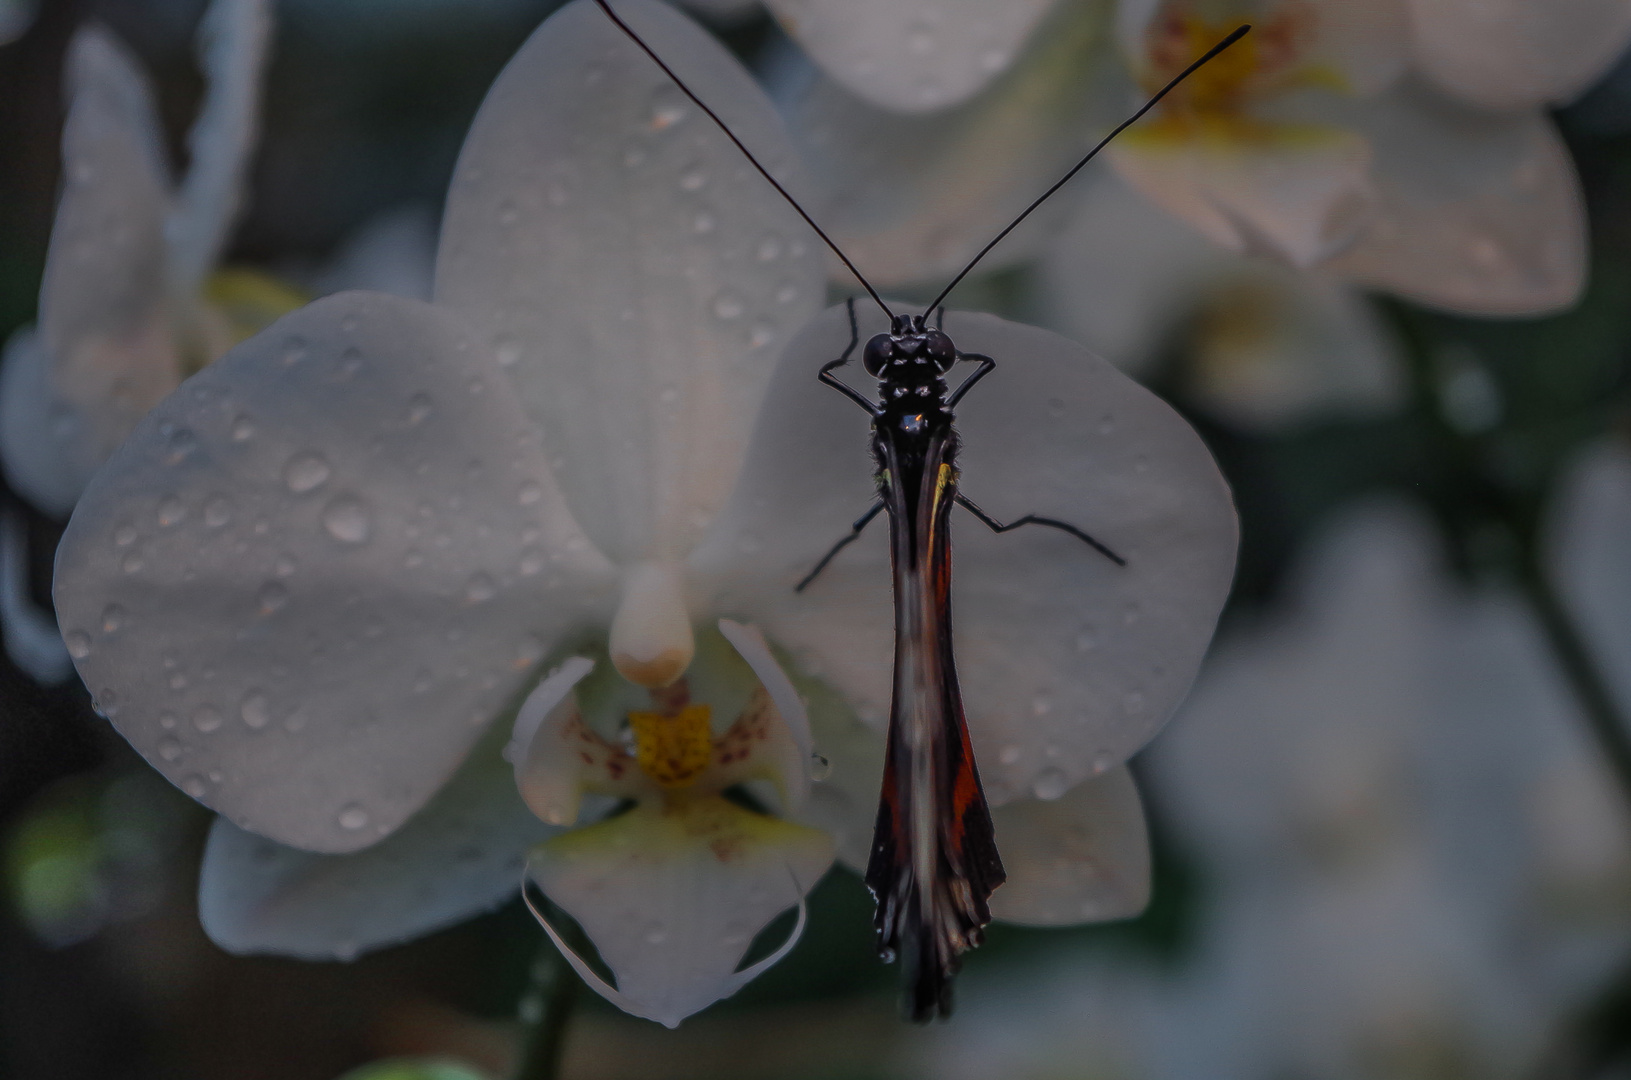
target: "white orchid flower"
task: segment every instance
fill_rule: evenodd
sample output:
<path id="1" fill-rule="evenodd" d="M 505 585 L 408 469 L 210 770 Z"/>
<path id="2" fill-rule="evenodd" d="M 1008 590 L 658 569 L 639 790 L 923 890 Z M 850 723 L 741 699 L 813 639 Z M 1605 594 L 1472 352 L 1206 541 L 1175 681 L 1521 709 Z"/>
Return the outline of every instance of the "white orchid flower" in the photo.
<path id="1" fill-rule="evenodd" d="M 94 25 L 77 32 L 68 51 L 66 84 L 69 112 L 62 139 L 64 181 L 39 299 L 39 325 L 19 330 L 6 344 L 0 374 L 0 464 L 11 487 L 47 514 L 66 518 L 90 477 L 142 416 L 190 372 L 226 350 L 238 336 L 229 313 L 204 298 L 206 283 L 239 211 L 249 158 L 257 139 L 260 86 L 272 30 L 269 0 L 214 0 L 199 28 L 200 61 L 208 81 L 206 98 L 189 137 L 190 166 L 179 185 L 173 183 L 151 89 L 138 63 L 110 31 Z M 72 672 L 49 617 L 27 599 L 22 529 L 8 526 L 0 537 L 7 566 L 0 585 L 0 607 L 7 650 L 14 661 L 42 681 L 58 681 Z"/>
<path id="2" fill-rule="evenodd" d="M 1041 261 L 1036 276 L 1038 305 L 1047 324 L 1076 338 L 1136 376 L 1151 374 L 1156 362 L 1182 357 L 1181 377 L 1193 402 L 1234 426 L 1247 430 L 1279 430 L 1327 417 L 1373 416 L 1394 410 L 1404 402 L 1403 364 L 1391 335 L 1362 293 L 1329 273 L 1297 271 L 1276 260 L 1228 251 L 1148 201 L 1112 173 L 1087 180 L 1066 224 Z"/>
<path id="3" fill-rule="evenodd" d="M 1150 122 L 1131 131 L 1109 153 L 1119 172 L 1142 192 L 1228 249 L 1267 253 L 1302 269 L 1322 265 L 1358 283 L 1452 310 L 1476 314 L 1528 314 L 1565 308 L 1579 296 L 1585 265 L 1584 211 L 1576 177 L 1561 139 L 1537 103 L 1519 111 L 1494 113 L 1437 94 L 1410 70 L 1416 9 L 1391 0 L 1234 0 L 1222 5 L 1184 0 L 1139 0 L 1120 7 L 1117 35 L 1146 91 L 1163 85 L 1237 24 L 1251 21 L 1254 31 L 1168 96 Z M 1482 38 L 1472 34 L 1463 47 L 1472 53 Z"/>
<path id="4" fill-rule="evenodd" d="M 588 0 L 546 21 L 495 84 L 468 137 L 449 198 L 431 305 L 363 292 L 330 297 L 289 316 L 192 378 L 147 417 L 82 498 L 60 548 L 56 598 L 70 649 L 100 708 L 156 768 L 221 815 L 206 855 L 200 905 L 207 930 L 229 950 L 347 957 L 457 920 L 513 896 L 529 845 L 532 878 L 587 931 L 617 981 L 596 987 L 626 1009 L 671 1024 L 732 991 L 763 965 L 735 971 L 753 935 L 812 886 L 837 847 L 852 864 L 865 859 L 881 764 L 881 724 L 890 687 L 890 573 L 881 529 L 851 546 L 804 595 L 792 590 L 875 489 L 862 419 L 813 375 L 849 338 L 843 307 L 815 319 L 774 366 L 771 359 L 820 300 L 821 260 L 793 212 Z M 1199 439 L 1170 409 L 1079 347 L 1038 329 L 952 312 L 947 327 L 964 346 L 1005 358 L 966 409 L 967 489 L 1005 510 L 1087 516 L 1129 562 L 1118 569 L 1066 536 L 960 534 L 956 600 L 966 707 L 1010 880 L 992 901 L 998 917 L 1044 925 L 1132 914 L 1148 894 L 1148 851 L 1136 792 L 1122 763 L 1160 726 L 1189 685 L 1232 577 L 1235 524 L 1227 490 Z M 669 7 L 629 0 L 618 9 L 776 171 L 794 160 L 770 104 L 726 52 Z M 802 806 L 808 748 L 801 694 L 834 772 Z M 718 797 L 725 787 L 765 778 L 778 817 L 753 814 Z M 598 823 L 587 793 L 634 800 L 630 812 Z M 634 753 L 613 740 L 626 717 Z"/>

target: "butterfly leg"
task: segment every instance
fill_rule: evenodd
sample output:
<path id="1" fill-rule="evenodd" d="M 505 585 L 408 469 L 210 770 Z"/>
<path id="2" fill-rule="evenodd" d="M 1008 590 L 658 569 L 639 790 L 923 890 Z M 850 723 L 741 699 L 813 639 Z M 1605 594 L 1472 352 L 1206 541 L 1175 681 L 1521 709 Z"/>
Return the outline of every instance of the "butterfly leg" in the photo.
<path id="1" fill-rule="evenodd" d="M 824 569 L 841 550 L 859 537 L 865 528 L 885 507 L 884 499 L 880 498 L 859 518 L 854 522 L 850 533 L 837 541 L 806 576 L 795 587 L 795 592 L 802 592 Z"/>
<path id="2" fill-rule="evenodd" d="M 1055 519 L 1029 514 L 1005 524 L 996 520 L 959 492 L 955 497 L 957 502 L 970 512 L 995 533 L 1004 533 L 1028 524 L 1042 525 L 1066 532 L 1076 537 L 1119 566 L 1125 566 L 1127 561 L 1104 544 L 1072 524 Z"/>
<path id="3" fill-rule="evenodd" d="M 818 374 L 819 381 L 839 391 L 848 397 L 875 418 L 880 414 L 880 410 L 876 404 L 832 374 L 834 370 L 848 363 L 858 343 L 859 337 L 858 327 L 854 307 L 854 297 L 846 301 L 851 332 L 851 340 L 840 357 L 823 365 Z"/>

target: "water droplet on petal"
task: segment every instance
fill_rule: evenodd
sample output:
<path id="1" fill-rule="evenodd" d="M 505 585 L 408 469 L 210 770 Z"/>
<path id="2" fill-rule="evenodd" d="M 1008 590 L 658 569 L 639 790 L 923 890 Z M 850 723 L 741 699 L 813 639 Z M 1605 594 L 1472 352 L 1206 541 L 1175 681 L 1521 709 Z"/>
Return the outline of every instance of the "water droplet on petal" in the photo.
<path id="1" fill-rule="evenodd" d="M 1031 710 L 1034 716 L 1039 717 L 1047 715 L 1052 709 L 1052 702 L 1050 698 L 1042 695 L 1034 696 L 1031 706 Z"/>
<path id="2" fill-rule="evenodd" d="M 297 560 L 291 555 L 286 553 L 278 556 L 274 564 L 274 573 L 281 578 L 287 578 L 293 576 L 298 568 Z"/>
<path id="3" fill-rule="evenodd" d="M 504 367 L 512 367 L 520 360 L 523 352 L 521 345 L 512 338 L 500 338 L 495 343 L 495 353 L 498 363 Z"/>
<path id="4" fill-rule="evenodd" d="M 1055 800 L 1064 795 L 1070 788 L 1070 780 L 1062 770 L 1048 769 L 1040 773 L 1033 781 L 1032 790 L 1036 798 L 1044 800 Z"/>
<path id="5" fill-rule="evenodd" d="M 1108 755 L 1101 754 L 1093 759 L 1092 766 L 1092 770 L 1095 775 L 1101 774 L 1107 771 L 1114 766 L 1115 762 L 1113 758 Z"/>
<path id="6" fill-rule="evenodd" d="M 1007 744 L 1000 748 L 998 756 L 1000 763 L 1006 765 L 1012 765 L 1018 762 L 1023 755 L 1023 748 L 1017 744 Z"/>
<path id="7" fill-rule="evenodd" d="M 529 577 L 534 576 L 542 570 L 546 563 L 546 558 L 542 550 L 536 547 L 530 547 L 522 551 L 519 566 L 520 573 L 524 576 Z"/>
<path id="8" fill-rule="evenodd" d="M 745 312 L 745 307 L 741 300 L 731 294 L 724 294 L 717 298 L 713 305 L 713 313 L 722 320 L 730 321 L 740 317 Z"/>
<path id="9" fill-rule="evenodd" d="M 831 761 L 827 758 L 817 753 L 812 753 L 809 768 L 809 774 L 811 779 L 818 782 L 827 780 L 831 776 L 833 769 Z"/>
<path id="10" fill-rule="evenodd" d="M 252 419 L 248 415 L 240 414 L 233 422 L 230 432 L 233 441 L 244 442 L 253 437 L 255 429 Z"/>
<path id="11" fill-rule="evenodd" d="M 165 761 L 172 762 L 177 760 L 185 753 L 183 745 L 180 741 L 174 738 L 163 738 L 158 745 L 158 754 Z"/>
<path id="12" fill-rule="evenodd" d="M 496 595 L 497 589 L 496 585 L 491 577 L 484 573 L 478 573 L 471 577 L 466 587 L 465 594 L 467 600 L 472 603 L 480 603 L 490 600 Z"/>
<path id="13" fill-rule="evenodd" d="M 1139 691 L 1131 691 L 1124 696 L 1124 707 L 1127 714 L 1135 715 L 1143 712 L 1145 708 L 1145 695 Z"/>
<path id="14" fill-rule="evenodd" d="M 325 529 L 332 537 L 344 543 L 361 544 L 368 539 L 371 526 L 369 514 L 362 501 L 355 496 L 347 494 L 335 497 L 322 512 L 322 522 Z"/>
<path id="15" fill-rule="evenodd" d="M 252 730 L 258 730 L 265 727 L 270 722 L 271 716 L 270 704 L 266 695 L 258 691 L 252 691 L 241 703 L 240 713 L 243 723 Z"/>
<path id="16" fill-rule="evenodd" d="M 124 624 L 127 614 L 124 608 L 117 604 L 110 604 L 104 610 L 102 617 L 102 628 L 105 634 L 113 634 L 118 632 Z"/>
<path id="17" fill-rule="evenodd" d="M 331 474 L 330 466 L 323 456 L 315 452 L 308 451 L 297 454 L 288 460 L 284 470 L 284 480 L 290 491 L 297 494 L 303 494 L 316 489 L 326 482 Z"/>
<path id="18" fill-rule="evenodd" d="M 113 536 L 116 545 L 123 547 L 133 543 L 139 538 L 139 533 L 134 524 L 126 522 L 116 526 Z"/>
<path id="19" fill-rule="evenodd" d="M 367 826 L 370 820 L 368 812 L 360 805 L 354 803 L 348 805 L 341 809 L 337 817 L 337 821 L 341 828 L 351 831 L 359 830 Z"/>
<path id="20" fill-rule="evenodd" d="M 211 733 L 219 729 L 223 721 L 221 712 L 211 705 L 201 705 L 193 714 L 192 719 L 193 726 L 202 733 Z"/>
<path id="21" fill-rule="evenodd" d="M 139 552 L 132 552 L 125 557 L 122 563 L 122 568 L 124 572 L 133 574 L 139 572 L 142 568 L 144 564 L 143 558 Z"/>
<path id="22" fill-rule="evenodd" d="M 544 494 L 542 486 L 535 481 L 526 481 L 520 487 L 518 493 L 518 502 L 522 505 L 533 505 L 541 500 Z"/>
<path id="23" fill-rule="evenodd" d="M 291 337 L 285 341 L 282 356 L 282 362 L 286 365 L 293 365 L 303 360 L 308 352 L 306 341 L 299 337 Z"/>
<path id="24" fill-rule="evenodd" d="M 269 581 L 262 586 L 258 592 L 256 598 L 260 613 L 265 616 L 274 613 L 285 605 L 289 596 L 288 588 L 276 581 Z"/>
<path id="25" fill-rule="evenodd" d="M 203 519 L 206 526 L 210 528 L 219 528 L 225 526 L 232 518 L 232 502 L 225 496 L 218 495 L 209 499 L 205 504 L 203 514 Z"/>
<path id="26" fill-rule="evenodd" d="M 84 659 L 91 655 L 92 649 L 91 637 L 85 632 L 76 630 L 66 635 L 64 640 L 69 653 L 72 658 L 78 660 Z"/>
<path id="27" fill-rule="evenodd" d="M 751 331 L 749 339 L 750 348 L 761 348 L 773 341 L 776 333 L 773 328 L 767 324 L 756 324 Z"/>
<path id="28" fill-rule="evenodd" d="M 195 798 L 202 798 L 208 789 L 204 777 L 195 774 L 185 777 L 181 782 L 181 788 L 189 796 Z"/>

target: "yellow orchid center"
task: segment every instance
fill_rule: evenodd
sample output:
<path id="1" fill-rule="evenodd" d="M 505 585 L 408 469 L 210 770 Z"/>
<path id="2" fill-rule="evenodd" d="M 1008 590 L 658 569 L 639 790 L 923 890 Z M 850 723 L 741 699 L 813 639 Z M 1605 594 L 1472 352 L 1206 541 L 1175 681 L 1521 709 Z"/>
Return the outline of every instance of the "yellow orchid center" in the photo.
<path id="1" fill-rule="evenodd" d="M 1284 132 L 1287 125 L 1268 122 L 1246 114 L 1253 100 L 1281 91 L 1318 85 L 1342 88 L 1341 76 L 1326 67 L 1302 63 L 1313 36 L 1317 14 L 1306 4 L 1294 0 L 1281 6 L 1272 16 L 1254 22 L 1253 31 L 1191 75 L 1162 101 L 1158 115 L 1149 123 L 1128 133 L 1139 140 L 1170 141 L 1200 137 L 1261 140 Z M 1237 27 L 1242 19 L 1209 20 L 1181 4 L 1168 4 L 1147 29 L 1143 85 L 1150 94 L 1161 88 Z"/>
<path id="2" fill-rule="evenodd" d="M 630 712 L 628 716 L 635 742 L 636 760 L 642 771 L 664 788 L 675 789 L 690 786 L 708 765 L 712 750 L 711 707 L 701 704 L 688 704 L 674 713 L 650 712 Z"/>

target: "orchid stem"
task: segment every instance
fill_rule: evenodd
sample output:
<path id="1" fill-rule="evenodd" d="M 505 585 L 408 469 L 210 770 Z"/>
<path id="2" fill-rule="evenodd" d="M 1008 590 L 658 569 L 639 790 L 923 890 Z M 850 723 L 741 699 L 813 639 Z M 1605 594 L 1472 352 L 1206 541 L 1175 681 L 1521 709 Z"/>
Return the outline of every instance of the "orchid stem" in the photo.
<path id="1" fill-rule="evenodd" d="M 520 1002 L 518 1010 L 523 1022 L 529 1025 L 512 1080 L 557 1080 L 564 1047 L 566 1030 L 576 1002 L 580 981 L 551 942 L 546 940 L 533 964 L 529 985 Z"/>

